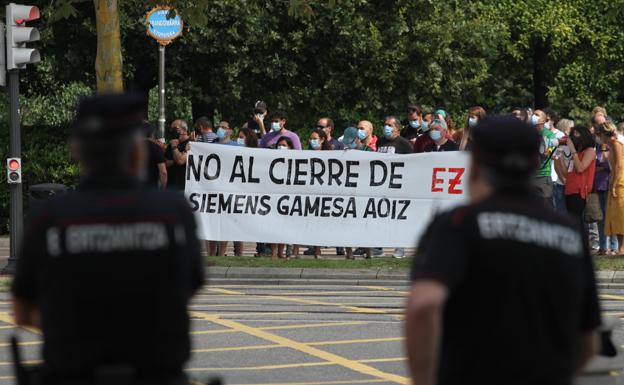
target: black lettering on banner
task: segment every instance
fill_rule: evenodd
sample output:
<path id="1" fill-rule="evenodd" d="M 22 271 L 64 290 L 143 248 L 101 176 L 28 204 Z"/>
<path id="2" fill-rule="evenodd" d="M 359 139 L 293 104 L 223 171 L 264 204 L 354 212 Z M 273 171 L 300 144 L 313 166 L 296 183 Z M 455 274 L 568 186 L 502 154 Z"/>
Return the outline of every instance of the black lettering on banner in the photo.
<path id="1" fill-rule="evenodd" d="M 198 201 L 197 200 L 200 194 L 196 193 L 192 193 L 189 197 L 189 201 L 192 203 L 191 206 L 191 210 L 195 212 L 196 210 L 197 212 L 200 207 L 200 205 Z"/>
<path id="2" fill-rule="evenodd" d="M 289 196 L 288 196 L 285 195 L 280 197 L 277 203 L 277 212 L 281 215 L 288 215 L 288 204 Z M 283 200 L 284 201 L 286 201 L 286 205 L 282 205 Z"/>
<path id="3" fill-rule="evenodd" d="M 289 215 L 292 216 L 296 213 L 298 216 L 302 216 L 302 207 L 301 196 L 295 196 L 291 207 Z"/>
<path id="4" fill-rule="evenodd" d="M 310 175 L 311 185 L 315 185 L 315 180 L 317 180 L 319 185 L 323 186 L 323 181 L 322 177 L 325 172 L 325 165 L 321 158 L 311 158 L 310 161 Z M 317 173 L 316 169 L 316 165 L 320 166 L 320 172 Z"/>
<path id="5" fill-rule="evenodd" d="M 193 154 L 189 154 L 187 160 L 188 165 L 187 169 L 186 178 L 187 181 L 190 180 L 191 172 L 192 170 L 193 175 L 193 179 L 198 182 L 200 180 L 201 172 L 201 164 L 203 159 L 203 155 L 198 155 L 198 161 L 196 165 L 195 161 L 195 157 Z"/>
<path id="6" fill-rule="evenodd" d="M 236 178 L 240 178 L 241 183 L 246 183 L 243 158 L 241 155 L 236 155 L 232 169 L 232 173 L 229 182 L 232 183 Z"/>
<path id="7" fill-rule="evenodd" d="M 345 210 L 344 217 L 345 219 L 349 214 L 353 218 L 357 217 L 356 216 L 356 201 L 354 197 L 350 197 L 347 203 L 347 206 Z"/>
<path id="8" fill-rule="evenodd" d="M 223 213 L 223 212 L 227 213 L 231 212 L 232 202 L 232 194 L 228 194 L 227 197 L 223 194 L 219 194 L 219 207 L 218 211 L 219 213 Z"/>
<path id="9" fill-rule="evenodd" d="M 363 218 L 367 218 L 369 215 L 373 218 L 377 218 L 377 216 L 375 208 L 375 199 L 373 198 L 369 198 L 369 199 L 366 206 L 365 211 Z"/>
<path id="10" fill-rule="evenodd" d="M 407 216 L 404 215 L 405 212 L 410 205 L 411 204 L 411 200 L 399 200 L 399 203 L 404 205 L 399 213 L 397 219 L 402 220 L 407 220 Z"/>
<path id="11" fill-rule="evenodd" d="M 387 177 L 388 172 L 386 164 L 382 161 L 378 160 L 374 160 L 370 162 L 371 172 L 370 185 L 371 187 L 375 187 L 380 186 L 384 184 Z M 376 180 L 376 171 L 375 171 L 378 166 L 382 168 L 381 169 L 383 173 L 383 175 L 379 181 Z"/>
<path id="12" fill-rule="evenodd" d="M 357 179 L 359 176 L 358 172 L 352 171 L 352 166 L 359 166 L 360 161 L 347 161 L 346 164 L 347 171 L 346 172 L 346 176 L 345 187 L 357 187 Z M 353 181 L 352 178 L 356 178 Z"/>
<path id="13" fill-rule="evenodd" d="M 270 202 L 270 196 L 266 195 L 263 195 L 260 199 L 260 204 L 262 207 L 258 212 L 259 215 L 265 216 L 269 214 L 271 209 L 269 202 Z"/>
<path id="14" fill-rule="evenodd" d="M 248 183 L 260 183 L 260 179 L 258 178 L 254 178 L 253 173 L 254 157 L 252 156 L 249 157 L 249 162 Z"/>
<path id="15" fill-rule="evenodd" d="M 285 159 L 283 158 L 276 158 L 271 162 L 269 170 L 269 175 L 272 182 L 277 185 L 281 185 L 284 184 L 284 179 L 277 179 L 274 175 L 274 170 L 275 166 L 279 163 L 285 163 Z"/>
<path id="16" fill-rule="evenodd" d="M 234 209 L 233 213 L 236 214 L 242 214 L 243 212 L 244 201 L 246 197 L 246 195 L 236 195 L 234 199 Z"/>
<path id="17" fill-rule="evenodd" d="M 320 216 L 323 217 L 329 217 L 330 215 L 330 211 L 331 207 L 330 205 L 332 197 L 322 197 L 321 200 L 321 211 Z"/>
<path id="18" fill-rule="evenodd" d="M 305 204 L 305 208 L 304 215 L 307 216 L 318 216 L 320 207 L 320 197 L 316 197 L 312 198 L 310 196 L 306 196 Z"/>
<path id="19" fill-rule="evenodd" d="M 257 196 L 247 196 L 247 200 L 245 210 L 245 214 L 249 214 L 250 213 L 254 215 L 256 214 L 258 205 L 259 197 Z"/>
<path id="20" fill-rule="evenodd" d="M 287 179 L 286 184 L 287 185 L 291 185 L 292 168 L 292 164 L 293 160 L 292 159 L 288 159 Z"/>
<path id="21" fill-rule="evenodd" d="M 293 185 L 305 185 L 305 177 L 304 179 L 300 179 L 298 178 L 303 177 L 307 176 L 307 170 L 301 168 L 301 166 L 307 164 L 309 160 L 305 159 L 295 159 L 295 174 L 294 178 Z"/>
<path id="22" fill-rule="evenodd" d="M 343 209 L 342 202 L 344 202 L 344 198 L 340 197 L 335 197 L 333 203 L 334 209 L 331 213 L 332 217 L 341 217 L 343 214 Z"/>
<path id="23" fill-rule="evenodd" d="M 208 194 L 207 201 L 206 211 L 204 212 L 211 213 L 215 213 L 216 211 L 216 207 L 215 207 L 217 204 L 216 199 L 217 201 L 218 194 Z M 214 197 L 214 201 L 213 199 Z"/>
<path id="24" fill-rule="evenodd" d="M 208 180 L 214 180 L 218 178 L 219 178 L 220 173 L 221 169 L 221 165 L 220 158 L 215 154 L 210 154 L 206 159 L 204 166 L 204 178 Z M 216 160 L 217 167 L 216 171 L 214 175 L 210 175 L 209 171 L 209 167 L 211 159 L 212 160 Z"/>
<path id="25" fill-rule="evenodd" d="M 385 218 L 389 216 L 390 212 L 390 202 L 387 198 L 383 198 L 378 201 L 377 208 L 377 213 L 380 218 Z"/>
<path id="26" fill-rule="evenodd" d="M 206 208 L 207 195 L 206 194 L 202 194 L 202 202 L 200 212 L 205 212 Z"/>
<path id="27" fill-rule="evenodd" d="M 332 186 L 332 181 L 333 179 L 338 187 L 342 184 L 340 178 L 343 172 L 344 167 L 343 165 L 339 160 L 335 159 L 329 159 L 328 162 L 329 175 L 328 180 L 328 185 Z M 334 172 L 334 165 L 338 167 L 338 168 L 337 172 Z"/>
<path id="28" fill-rule="evenodd" d="M 395 183 L 395 180 L 399 180 L 403 178 L 402 174 L 395 174 L 396 168 L 403 168 L 404 166 L 404 162 L 392 162 L 391 165 L 390 177 L 389 184 L 389 188 L 395 189 L 399 189 L 403 186 L 402 185 L 401 183 Z"/>

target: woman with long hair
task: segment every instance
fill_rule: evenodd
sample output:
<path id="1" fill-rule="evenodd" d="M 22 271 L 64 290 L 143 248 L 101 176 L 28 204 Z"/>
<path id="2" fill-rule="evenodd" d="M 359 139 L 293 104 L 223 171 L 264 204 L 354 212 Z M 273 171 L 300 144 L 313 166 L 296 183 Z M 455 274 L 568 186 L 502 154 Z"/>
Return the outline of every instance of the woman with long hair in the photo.
<path id="1" fill-rule="evenodd" d="M 565 200 L 568 213 L 577 219 L 582 223 L 587 197 L 592 191 L 595 172 L 596 159 L 595 142 L 594 137 L 590 131 L 586 126 L 576 126 L 571 129 L 569 138 L 567 144 L 570 150 L 571 158 L 565 177 Z M 563 162 L 560 158 L 557 162 Z"/>
<path id="2" fill-rule="evenodd" d="M 479 106 L 474 106 L 469 109 L 468 114 L 468 119 L 464 128 L 460 131 L 458 133 L 456 142 L 458 142 L 460 151 L 471 150 L 471 130 L 487 115 L 485 109 Z"/>
<path id="3" fill-rule="evenodd" d="M 605 222 L 605 234 L 617 237 L 619 246 L 617 254 L 624 254 L 624 174 L 623 170 L 624 164 L 624 145 L 618 140 L 616 126 L 610 122 L 606 122 L 597 126 L 596 133 L 597 138 L 600 143 L 606 143 L 609 147 L 609 154 L 608 158 L 611 171 L 609 186 L 609 190 Z"/>

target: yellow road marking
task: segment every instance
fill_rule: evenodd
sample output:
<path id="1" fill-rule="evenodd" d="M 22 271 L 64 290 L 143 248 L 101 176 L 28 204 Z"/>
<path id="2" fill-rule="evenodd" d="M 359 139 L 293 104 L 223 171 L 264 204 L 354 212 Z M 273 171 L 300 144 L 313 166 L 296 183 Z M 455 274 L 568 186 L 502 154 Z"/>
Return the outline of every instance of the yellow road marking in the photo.
<path id="1" fill-rule="evenodd" d="M 43 342 L 41 341 L 29 341 L 25 342 L 20 342 L 19 341 L 18 346 L 34 346 L 43 344 Z M 11 343 L 0 343 L 0 347 L 7 347 L 11 346 Z"/>
<path id="2" fill-rule="evenodd" d="M 269 293 L 260 294 L 239 292 L 217 288 L 212 288 L 207 290 L 221 294 L 209 294 L 211 293 L 198 294 L 194 297 L 219 297 L 225 295 L 233 295 L 256 296 L 262 297 L 267 296 L 318 296 L 316 297 L 332 296 L 344 294 L 366 294 L 388 292 L 387 290 L 369 290 L 347 291 L 311 291 L 287 292 L 271 294 Z M 403 295 L 407 295 L 409 293 L 405 291 L 395 291 L 391 292 Z M 377 298 L 384 298 L 383 296 L 379 297 Z M 387 297 L 390 298 L 397 298 L 395 297 Z"/>
<path id="3" fill-rule="evenodd" d="M 225 304 L 194 304 L 187 306 L 190 308 L 196 308 L 201 307 L 205 308 L 222 307 L 231 307 L 244 306 L 249 304 L 227 304 L 223 303 Z"/>
<path id="4" fill-rule="evenodd" d="M 17 326 L 11 325 L 7 325 L 5 326 L 0 326 L 0 330 L 12 329 L 16 327 Z"/>
<path id="5" fill-rule="evenodd" d="M 15 377 L 13 376 L 0 376 L 0 380 L 15 380 Z"/>
<path id="6" fill-rule="evenodd" d="M 12 315 L 11 315 L 7 312 L 0 312 L 0 321 L 13 325 L 16 325 Z M 21 329 L 26 330 L 32 333 L 40 335 L 42 334 L 40 330 L 35 328 L 29 327 L 20 327 Z"/>
<path id="7" fill-rule="evenodd" d="M 344 366 L 337 363 L 326 361 L 321 361 L 319 362 L 283 364 L 269 365 L 246 367 L 226 367 L 204 368 L 192 368 L 186 369 L 186 371 L 195 372 L 202 372 L 207 371 L 211 372 L 230 371 L 243 371 L 266 370 L 288 369 L 293 368 L 327 366 Z M 354 361 L 350 361 L 356 364 L 360 364 L 371 363 L 400 362 L 405 361 L 407 358 L 384 358 L 380 359 L 373 359 Z M 400 381 L 408 381 L 408 379 L 400 376 L 391 374 L 390 373 L 380 372 L 387 376 L 398 377 Z M 384 378 L 379 381 L 387 381 L 396 382 L 396 381 Z M 401 384 L 406 384 L 409 382 L 398 382 Z M 360 372 L 349 367 L 347 368 L 349 369 Z"/>
<path id="8" fill-rule="evenodd" d="M 618 317 L 624 317 L 624 312 L 607 312 L 603 313 L 605 316 Z"/>
<path id="9" fill-rule="evenodd" d="M 394 338 L 380 338 L 370 339 L 348 340 L 328 341 L 305 343 L 310 346 L 318 346 L 333 345 L 356 344 L 364 343 L 383 342 L 398 341 L 402 341 L 405 339 L 402 337 L 398 337 Z"/>
<path id="10" fill-rule="evenodd" d="M 361 325 L 369 323 L 364 321 L 352 321 L 350 322 L 340 322 L 326 323 L 304 324 L 276 326 L 257 328 L 260 330 L 268 331 L 271 330 L 286 330 L 291 329 L 314 328 L 324 327 L 343 326 Z M 238 331 L 230 329 L 223 329 L 219 330 L 194 331 L 190 334 L 211 334 L 234 333 L 238 333 Z"/>
<path id="11" fill-rule="evenodd" d="M 41 360 L 26 360 L 22 361 L 22 364 L 29 365 L 37 365 L 43 363 L 43 361 Z M 14 365 L 14 362 L 12 361 L 8 362 L 0 362 L 0 366 L 9 366 Z"/>
<path id="12" fill-rule="evenodd" d="M 327 352 L 281 336 L 230 320 L 222 319 L 216 316 L 199 312 L 191 312 L 192 315 L 204 318 L 210 321 L 271 342 L 308 354 L 326 361 L 331 365 L 338 365 L 347 368 L 351 370 L 399 384 L 409 384 L 409 379 L 405 377 L 389 373 L 383 372 L 375 368 L 353 360 L 348 359 L 332 353 Z"/>
<path id="13" fill-rule="evenodd" d="M 361 384 L 376 383 L 385 382 L 385 380 L 372 379 L 370 380 L 353 380 L 337 381 L 315 382 L 300 382 L 278 383 L 254 384 L 231 384 L 234 385 L 334 385 Z"/>
<path id="14" fill-rule="evenodd" d="M 237 292 L 224 289 L 218 288 L 211 288 L 207 291 L 222 293 L 222 294 L 233 295 L 237 295 L 241 293 Z"/>
<path id="15" fill-rule="evenodd" d="M 602 299 L 620 300 L 624 300 L 624 296 L 613 295 L 609 294 L 599 294 L 599 298 Z"/>
<path id="16" fill-rule="evenodd" d="M 303 344 L 310 346 L 341 345 L 379 342 L 404 341 L 404 337 L 398 337 L 396 338 L 386 338 L 368 339 L 350 340 L 328 341 L 305 343 Z M 233 351 L 254 350 L 285 348 L 283 345 L 252 345 L 249 346 L 217 348 L 197 349 L 192 350 L 193 353 L 202 353 L 225 352 Z"/>

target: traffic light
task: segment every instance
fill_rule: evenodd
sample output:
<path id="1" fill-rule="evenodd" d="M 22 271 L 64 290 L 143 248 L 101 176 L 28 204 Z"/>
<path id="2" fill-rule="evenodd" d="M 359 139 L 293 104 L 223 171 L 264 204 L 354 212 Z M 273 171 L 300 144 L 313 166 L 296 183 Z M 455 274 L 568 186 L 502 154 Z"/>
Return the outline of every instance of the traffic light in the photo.
<path id="1" fill-rule="evenodd" d="M 39 9 L 35 6 L 21 5 L 11 3 L 6 6 L 6 49 L 7 53 L 6 58 L 6 66 L 8 70 L 19 69 L 25 68 L 27 64 L 36 63 L 40 61 L 40 54 L 38 50 L 30 48 L 26 48 L 26 43 L 31 42 L 38 41 L 40 37 L 39 31 L 35 28 L 25 26 L 26 22 L 39 19 L 40 15 Z"/>
<path id="2" fill-rule="evenodd" d="M 21 158 L 7 158 L 7 180 L 9 184 L 15 184 L 22 183 L 22 179 Z"/>

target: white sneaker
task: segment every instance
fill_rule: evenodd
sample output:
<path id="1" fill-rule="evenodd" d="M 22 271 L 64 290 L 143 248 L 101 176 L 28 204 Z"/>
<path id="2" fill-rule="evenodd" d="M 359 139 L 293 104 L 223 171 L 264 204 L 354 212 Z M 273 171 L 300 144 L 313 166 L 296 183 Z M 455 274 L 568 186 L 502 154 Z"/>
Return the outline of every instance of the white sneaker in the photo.
<path id="1" fill-rule="evenodd" d="M 394 258 L 404 258 L 405 256 L 405 249 L 403 248 L 395 248 L 393 255 Z"/>

